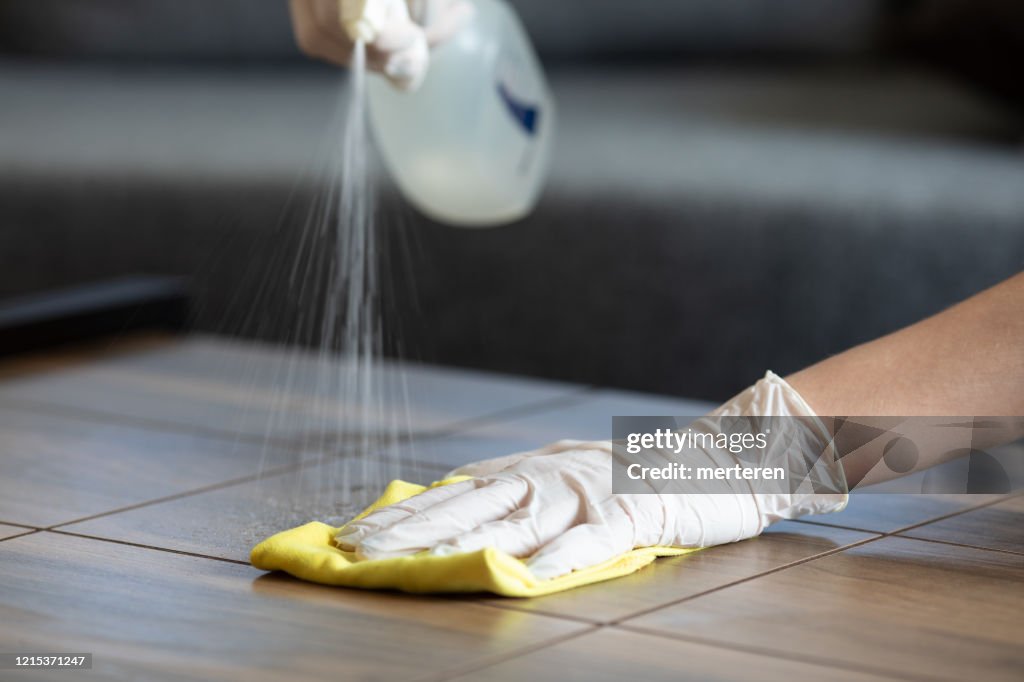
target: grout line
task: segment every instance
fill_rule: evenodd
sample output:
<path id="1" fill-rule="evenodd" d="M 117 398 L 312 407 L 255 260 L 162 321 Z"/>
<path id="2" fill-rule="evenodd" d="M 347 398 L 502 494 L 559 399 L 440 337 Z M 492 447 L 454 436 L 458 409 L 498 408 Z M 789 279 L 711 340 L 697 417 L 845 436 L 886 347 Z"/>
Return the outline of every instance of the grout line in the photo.
<path id="1" fill-rule="evenodd" d="M 1017 556 L 1024 556 L 1024 551 L 1010 550 L 964 543 L 935 539 L 898 534 L 887 536 L 888 538 L 905 539 L 970 549 L 1007 554 Z"/>
<path id="2" fill-rule="evenodd" d="M 762 572 L 742 578 L 696 593 L 640 611 L 631 612 L 619 617 L 608 619 L 590 618 L 559 613 L 542 609 L 535 609 L 518 606 L 516 602 L 501 603 L 496 600 L 481 602 L 498 608 L 533 614 L 549 616 L 586 624 L 605 625 L 613 626 L 630 619 L 641 616 L 654 611 L 699 597 L 730 587 L 756 579 L 762 576 L 776 572 L 860 545 L 882 539 L 885 535 L 875 532 L 859 531 L 874 536 L 849 544 L 840 546 L 787 563 Z"/>
<path id="3" fill-rule="evenodd" d="M 17 527 L 32 530 L 42 530 L 43 528 L 33 525 L 18 523 L 7 521 L 0 519 L 0 524 L 5 525 Z"/>
<path id="4" fill-rule="evenodd" d="M 591 393 L 597 389 L 592 386 L 585 386 L 560 395 L 506 408 L 474 417 L 470 417 L 445 424 L 419 438 L 418 440 L 436 440 L 450 437 L 470 431 L 479 426 L 487 426 L 506 422 L 565 406 L 570 406 L 583 401 Z M 407 440 L 415 442 L 416 438 L 411 438 Z"/>
<path id="5" fill-rule="evenodd" d="M 432 431 L 423 431 L 418 435 L 397 438 L 388 445 L 392 446 L 434 442 L 467 434 L 479 426 L 486 426 L 504 423 L 522 417 L 545 412 L 551 409 L 577 404 L 582 401 L 591 393 L 598 389 L 593 386 L 585 386 L 573 392 L 556 397 L 508 408 L 491 413 L 454 422 Z M 398 457 L 396 461 L 448 473 L 454 466 L 412 457 L 408 458 Z"/>
<path id="6" fill-rule="evenodd" d="M 318 457 L 309 456 L 289 465 L 284 465 L 263 471 L 164 496 L 74 519 L 38 529 L 43 530 L 51 530 L 150 506 L 266 479 L 274 478 L 307 469 L 315 469 L 326 462 Z M 376 453 L 376 456 L 392 461 L 411 464 L 418 467 L 447 471 L 448 466 L 427 463 L 416 460 L 405 460 L 391 456 L 386 452 Z M 354 453 L 341 451 L 333 455 L 338 459 L 347 459 Z"/>
<path id="7" fill-rule="evenodd" d="M 637 626 L 616 625 L 612 628 L 633 633 L 698 644 L 729 651 L 739 651 L 769 658 L 781 659 L 830 668 L 839 668 L 855 672 L 862 672 L 894 679 L 907 680 L 911 682 L 934 682 L 942 678 L 919 676 L 889 669 L 821 658 L 749 645 L 739 645 L 716 640 Z"/>
<path id="8" fill-rule="evenodd" d="M 536 609 L 523 607 L 517 605 L 520 600 L 516 599 L 510 599 L 508 603 L 504 603 L 497 599 L 489 600 L 479 602 L 480 604 L 503 610 L 536 615 L 544 616 L 586 625 L 602 626 L 606 624 L 604 620 L 587 618 L 583 616 L 578 616 L 559 613 L 542 609 Z"/>
<path id="9" fill-rule="evenodd" d="M 886 532 L 848 526 L 840 526 L 797 519 L 793 521 L 821 527 L 838 528 L 872 535 L 873 537 L 802 558 L 760 573 L 717 586 L 713 588 L 653 607 L 611 619 L 595 619 L 558 613 L 542 609 L 530 609 L 518 606 L 513 602 L 505 604 L 494 600 L 480 603 L 497 608 L 538 615 L 544 615 L 585 624 L 617 626 L 624 622 L 652 612 L 743 583 L 805 563 L 879 540 L 894 537 L 931 542 L 980 550 L 999 552 L 1012 555 L 1024 555 L 1024 552 L 1019 552 L 959 543 L 901 535 L 902 529 Z M 1016 492 L 975 506 L 966 508 L 917 524 L 906 527 L 911 529 L 941 520 L 1000 503 L 1017 496 Z"/>
<path id="10" fill-rule="evenodd" d="M 141 508 L 213 491 L 259 480 L 266 478 L 273 478 L 297 471 L 307 467 L 315 466 L 313 462 L 301 461 L 299 463 L 280 467 L 263 472 L 233 479 L 145 501 L 119 508 L 51 525 L 40 530 L 54 531 L 59 528 Z"/>
<path id="11" fill-rule="evenodd" d="M 971 506 L 967 506 L 942 515 L 904 526 L 888 531 L 836 524 L 831 522 L 819 521 L 804 518 L 790 520 L 797 523 L 871 533 L 887 536 L 899 534 L 911 529 L 948 519 L 952 517 L 982 509 L 1012 499 L 1020 494 L 1016 492 L 1001 496 L 996 499 Z M 892 493 L 898 494 L 915 495 L 919 493 Z"/>
<path id="12" fill-rule="evenodd" d="M 6 524 L 38 530 L 52 530 L 146 507 L 249 483 L 266 479 L 274 478 L 307 469 L 314 469 L 325 464 L 320 459 L 311 457 L 302 459 L 293 464 L 285 465 L 257 473 L 235 478 L 141 502 L 40 528 L 23 526 L 22 524 Z M 417 467 L 434 469 L 438 471 L 447 471 L 450 467 L 411 460 L 391 457 L 385 453 L 377 453 L 380 457 L 403 463 L 407 462 Z M 338 460 L 348 458 L 352 453 L 337 453 Z"/>
<path id="13" fill-rule="evenodd" d="M 485 669 L 501 663 L 533 653 L 600 630 L 601 626 L 593 626 L 581 630 L 552 638 L 539 643 L 525 646 L 506 653 L 492 655 L 464 665 L 447 669 L 440 672 L 413 679 L 417 682 L 443 682 Z"/>
<path id="14" fill-rule="evenodd" d="M 788 519 L 788 521 L 812 526 L 819 528 L 827 528 L 836 529 L 881 535 L 886 535 L 886 531 L 868 529 L 868 528 L 838 524 L 820 521 L 816 521 L 801 519 Z"/>
<path id="15" fill-rule="evenodd" d="M 239 565 L 250 566 L 250 562 L 202 554 L 188 551 L 156 546 L 104 537 L 59 530 L 47 529 L 48 530 L 36 532 L 45 532 L 67 536 L 127 546 L 204 559 L 217 561 Z"/>
<path id="16" fill-rule="evenodd" d="M 805 563 L 879 540 L 895 537 L 911 539 L 921 539 L 903 535 L 904 531 L 922 526 L 1000 503 L 1015 496 L 1011 494 L 979 505 L 962 509 L 922 522 L 888 532 L 874 531 L 849 527 L 830 526 L 872 534 L 876 537 L 869 538 L 786 564 L 757 575 L 735 581 L 692 595 L 657 606 L 640 611 L 609 621 L 609 625 L 618 625 L 625 621 L 702 596 L 729 587 L 765 576 Z M 819 526 L 828 526 L 831 524 L 817 523 L 809 521 L 802 522 Z M 1006 553 L 1015 555 L 1018 553 L 1002 550 Z M 974 547 L 983 550 L 988 550 L 988 548 Z M 969 545 L 960 545 L 967 547 L 973 547 Z"/>
<path id="17" fill-rule="evenodd" d="M 16 401 L 0 400 L 0 408 L 24 412 L 33 411 L 48 415 L 88 422 L 115 425 L 143 430 L 203 437 L 212 439 L 272 446 L 276 448 L 290 449 L 295 446 L 295 438 L 289 438 L 268 436 L 245 432 L 232 432 L 208 427 L 146 417 L 138 417 L 45 401 L 20 399 Z"/>
<path id="18" fill-rule="evenodd" d="M 994 500 L 973 506 L 964 508 L 959 510 L 924 521 L 916 523 L 896 529 L 884 534 L 887 535 L 895 535 L 913 529 L 941 521 L 970 512 L 976 511 L 982 509 L 998 504 L 1013 498 L 1016 493 L 999 497 Z"/>
<path id="19" fill-rule="evenodd" d="M 206 438 L 236 445 L 255 445 L 281 452 L 307 452 L 312 438 L 334 448 L 354 448 L 366 432 L 356 430 L 348 431 L 274 436 L 243 431 L 228 431 L 180 422 L 167 421 L 144 417 L 136 417 L 43 401 L 23 400 L 12 402 L 0 399 L 0 409 L 27 412 L 37 412 L 50 416 L 147 431 Z M 431 430 L 413 431 L 408 437 L 385 439 L 385 447 L 398 443 L 434 437 L 435 433 Z M 372 430 L 371 435 L 382 436 L 377 432 Z"/>
<path id="20" fill-rule="evenodd" d="M 838 527 L 848 530 L 870 534 L 874 536 L 781 565 L 770 570 L 723 584 L 707 590 L 608 620 L 585 620 L 581 622 L 591 622 L 609 626 L 631 627 L 622 623 L 641 616 L 747 582 L 857 547 L 892 537 L 932 542 L 981 550 L 999 552 L 1016 556 L 1024 553 L 950 542 L 930 540 L 900 534 L 905 530 L 918 527 L 997 504 L 1013 498 L 1015 493 L 976 506 L 963 509 L 923 522 L 889 532 L 884 532 L 848 527 Z M 574 617 L 569 617 L 542 610 L 529 610 L 510 605 L 498 607 L 576 620 L 582 620 Z M 805 523 L 821 526 L 837 527 L 805 521 Z"/>
<path id="21" fill-rule="evenodd" d="M 391 448 L 401 441 L 396 440 L 381 446 L 382 449 L 371 451 L 368 456 L 388 461 L 388 462 L 418 468 L 434 470 L 440 472 L 446 472 L 450 470 L 451 466 L 414 457 L 397 456 Z M 358 454 L 354 451 L 343 449 L 329 453 L 325 458 L 306 451 L 306 456 L 300 460 L 306 466 L 316 467 L 326 464 L 330 461 L 336 461 L 352 459 Z"/>
<path id="22" fill-rule="evenodd" d="M 18 538 L 29 536 L 37 533 L 44 532 L 40 529 L 32 529 L 25 532 L 16 534 L 8 537 L 0 538 L 0 542 L 4 542 Z"/>
<path id="23" fill-rule="evenodd" d="M 168 421 L 146 417 L 129 416 L 47 401 L 28 399 L 10 400 L 0 398 L 0 408 L 22 411 L 34 410 L 46 414 L 96 423 L 115 424 L 145 430 L 177 434 L 185 434 L 236 443 L 246 443 L 254 445 L 268 445 L 288 451 L 303 449 L 310 438 L 310 433 L 297 434 L 293 436 L 270 436 L 245 432 L 234 432 L 180 422 Z M 398 443 L 430 440 L 448 437 L 481 425 L 498 423 L 522 416 L 526 416 L 562 405 L 570 405 L 581 401 L 596 387 L 585 386 L 554 396 L 443 424 L 437 427 L 412 432 L 408 435 L 393 440 Z M 343 432 L 339 436 L 328 433 L 315 435 L 325 437 L 334 448 L 341 442 L 350 444 L 361 432 Z"/>
<path id="24" fill-rule="evenodd" d="M 882 539 L 883 535 L 875 533 L 875 537 L 871 537 L 805 557 L 773 568 L 758 574 L 739 579 L 693 594 L 689 595 L 655 606 L 644 609 L 607 621 L 606 625 L 619 625 L 625 621 L 634 619 L 662 609 L 677 605 L 721 590 L 783 571 L 793 567 L 807 563 Z"/>

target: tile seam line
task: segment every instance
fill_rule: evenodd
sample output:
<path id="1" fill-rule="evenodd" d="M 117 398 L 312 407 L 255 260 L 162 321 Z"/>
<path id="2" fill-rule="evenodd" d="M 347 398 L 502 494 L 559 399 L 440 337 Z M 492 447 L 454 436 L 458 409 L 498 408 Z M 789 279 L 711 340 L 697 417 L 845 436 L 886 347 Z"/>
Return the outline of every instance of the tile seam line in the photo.
<path id="1" fill-rule="evenodd" d="M 42 529 L 32 529 L 25 532 L 3 538 L 0 538 L 0 543 L 32 535 L 39 533 L 46 532 Z"/>
<path id="2" fill-rule="evenodd" d="M 600 631 L 602 626 L 594 625 L 575 632 L 568 633 L 537 643 L 524 646 L 502 654 L 496 654 L 468 664 L 457 666 L 432 674 L 419 677 L 406 678 L 411 682 L 443 682 L 486 669 L 491 667 L 577 638 L 582 636 Z"/>
<path id="3" fill-rule="evenodd" d="M 0 524 L 31 530 L 51 530 L 145 507 L 218 490 L 265 479 L 280 477 L 300 470 L 315 468 L 323 464 L 320 460 L 310 457 L 293 464 L 278 467 L 254 474 L 229 479 L 198 488 L 192 489 L 114 509 L 50 525 L 35 526 L 12 521 L 0 520 Z M 410 464 L 419 468 L 435 470 L 439 472 L 448 471 L 451 467 L 419 460 L 406 460 Z M 338 459 L 346 459 L 352 453 L 338 453 Z M 401 459 L 387 458 L 400 463 Z"/>
<path id="4" fill-rule="evenodd" d="M 408 458 L 396 456 L 386 449 L 369 451 L 369 456 L 396 464 L 446 472 L 450 470 L 450 466 L 413 457 Z M 318 455 L 308 454 L 300 459 L 301 468 L 322 466 L 329 461 L 351 460 L 358 457 L 359 453 L 349 449 L 333 450 L 324 457 Z"/>
<path id="5" fill-rule="evenodd" d="M 610 628 L 650 636 L 708 646 L 729 651 L 738 651 L 774 659 L 786 660 L 829 668 L 835 667 L 854 672 L 871 674 L 894 680 L 904 680 L 908 682 L 949 682 L 944 678 L 911 675 L 900 671 L 870 666 L 864 666 L 831 660 L 805 656 L 753 646 L 736 646 L 727 642 L 690 636 L 686 636 L 681 634 L 636 626 L 622 625 L 611 625 Z"/>
<path id="6" fill-rule="evenodd" d="M 52 531 L 60 528 L 168 502 L 242 485 L 256 481 L 280 477 L 306 469 L 312 469 L 323 464 L 318 458 L 305 458 L 296 463 L 241 477 L 237 477 L 198 488 L 192 489 L 114 509 L 46 526 L 30 526 L 26 524 L 0 522 L 9 525 L 30 530 Z M 445 472 L 451 467 L 418 460 L 408 460 L 408 463 L 421 468 Z M 338 453 L 338 459 L 344 459 L 352 453 Z M 399 462 L 402 460 L 388 457 L 387 459 Z"/>
<path id="7" fill-rule="evenodd" d="M 231 479 L 153 499 L 48 526 L 38 527 L 12 523 L 7 525 L 44 530 L 52 530 L 150 506 L 232 487 L 261 480 L 275 478 L 306 469 L 312 469 L 322 465 L 323 461 L 315 457 L 304 458 L 293 464 L 285 465 L 257 473 Z M 415 460 L 408 460 L 410 464 L 426 469 L 447 470 L 446 466 Z M 339 459 L 345 459 L 353 453 L 341 452 L 333 455 Z M 381 456 L 392 461 L 401 462 L 401 460 L 381 454 Z"/>
<path id="8" fill-rule="evenodd" d="M 0 408 L 23 412 L 36 411 L 44 415 L 94 423 L 132 428 L 145 431 L 204 437 L 213 440 L 236 443 L 267 444 L 280 449 L 291 449 L 296 447 L 295 438 L 273 438 L 247 433 L 238 433 L 212 428 L 200 427 L 183 422 L 169 421 L 145 417 L 136 417 L 47 401 L 31 400 L 0 400 Z"/>
<path id="9" fill-rule="evenodd" d="M 583 620 L 547 612 L 531 612 L 531 614 L 549 617 L 559 620 L 589 626 L 580 632 L 572 633 L 548 642 L 532 646 L 454 671 L 444 671 L 435 676 L 420 679 L 440 682 L 498 664 L 568 640 L 606 628 L 620 629 L 646 635 L 683 640 L 730 650 L 747 652 L 770 657 L 786 659 L 818 665 L 836 665 L 855 671 L 882 674 L 896 679 L 919 680 L 934 680 L 939 678 L 901 676 L 898 672 L 885 669 L 859 668 L 818 659 L 776 654 L 763 649 L 731 646 L 727 643 L 688 637 L 615 621 L 605 623 Z M 4 540 L 8 540 L 46 532 L 102 542 L 122 545 L 239 565 L 250 566 L 249 562 L 162 547 L 67 531 L 47 529 L 35 529 Z M 500 609 L 520 610 L 515 607 L 480 601 L 476 605 Z M 759 577 L 765 573 L 722 586 L 691 597 L 695 597 Z M 856 546 L 852 544 L 829 552 L 831 554 Z M 862 545 L 882 538 L 865 539 L 855 545 Z M 823 555 L 817 555 L 807 560 L 793 563 L 805 563 Z M 772 572 L 786 568 L 780 567 Z"/>
<path id="10" fill-rule="evenodd" d="M 208 555 L 189 551 L 151 545 L 86 534 L 60 530 L 48 529 L 36 532 L 54 534 L 125 546 L 179 555 L 237 565 L 251 566 L 250 562 Z"/>
<path id="11" fill-rule="evenodd" d="M 518 613 L 525 613 L 533 615 L 539 615 L 577 623 L 582 625 L 599 626 L 603 626 L 607 624 L 606 622 L 598 619 L 590 619 L 585 617 L 558 613 L 542 609 L 531 609 L 517 604 L 518 599 L 510 599 L 508 603 L 503 603 L 494 598 L 494 600 L 482 601 L 479 603 L 495 608 Z"/>
<path id="12" fill-rule="evenodd" d="M 580 389 L 577 393 L 515 407 L 443 426 L 435 430 L 424 430 L 414 435 L 395 438 L 388 446 L 435 442 L 464 434 L 477 426 L 487 426 L 506 422 L 510 419 L 539 413 L 543 410 L 580 403 L 585 398 L 586 394 L 598 390 L 591 386 Z M 413 465 L 446 473 L 452 470 L 452 466 L 415 457 L 408 458 L 392 457 L 394 461 L 401 463 L 407 462 Z M 347 448 L 342 457 L 352 454 Z M 348 440 L 335 444 L 340 446 L 348 443 Z"/>
<path id="13" fill-rule="evenodd" d="M 934 543 L 941 545 L 947 545 L 951 547 L 962 547 L 990 552 L 999 552 L 1007 554 L 1016 554 L 1024 556 L 1024 551 L 1001 549 L 994 547 L 985 547 L 968 543 L 959 543 L 948 540 L 937 540 L 933 538 L 920 538 L 915 536 L 907 535 L 905 530 L 893 530 L 886 532 L 879 530 L 870 530 L 849 525 L 836 525 L 829 523 L 820 523 L 813 521 L 807 521 L 803 519 L 795 518 L 789 520 L 799 523 L 803 523 L 820 528 L 839 528 L 843 530 L 853 530 L 859 532 L 868 532 L 873 535 L 881 536 L 881 538 L 900 538 L 904 540 L 919 540 L 923 542 Z M 933 521 L 926 522 L 906 527 L 910 531 L 930 525 Z M 984 508 L 982 507 L 974 507 L 963 512 L 964 514 Z"/>
<path id="14" fill-rule="evenodd" d="M 598 390 L 596 386 L 585 386 L 551 397 L 501 409 L 496 411 L 443 424 L 435 430 L 429 432 L 419 438 L 419 440 L 437 440 L 463 433 L 479 426 L 484 426 L 507 422 L 520 417 L 530 416 L 549 409 L 577 404 L 581 402 L 587 397 Z"/>
<path id="15" fill-rule="evenodd" d="M 516 418 L 533 415 L 547 410 L 580 403 L 588 394 L 598 390 L 595 386 L 584 386 L 555 396 L 508 407 L 480 415 L 443 423 L 435 427 L 424 428 L 391 439 L 390 444 L 413 444 L 441 440 L 455 436 L 477 427 L 503 423 Z M 306 436 L 297 436 L 284 441 L 293 446 L 304 447 Z M 352 442 L 343 438 L 326 438 L 334 447 Z"/>
<path id="16" fill-rule="evenodd" d="M 53 531 L 66 526 L 93 520 L 150 506 L 236 486 L 268 478 L 276 478 L 306 468 L 315 466 L 315 462 L 305 462 L 280 467 L 263 472 L 227 480 L 198 488 L 192 489 L 114 509 L 39 528 L 39 530 Z"/>
<path id="17" fill-rule="evenodd" d="M 813 526 L 819 528 L 828 528 L 881 535 L 888 534 L 884 531 L 878 530 L 871 530 L 866 528 L 848 525 L 841 525 L 833 523 L 829 523 L 798 518 L 799 519 L 789 519 L 789 521 L 796 523 Z"/>
<path id="18" fill-rule="evenodd" d="M 24 412 L 33 410 L 49 416 L 153 432 L 201 437 L 226 443 L 269 446 L 280 451 L 297 451 L 307 447 L 308 435 L 275 437 L 243 432 L 234 432 L 198 426 L 182 422 L 128 416 L 114 412 L 106 412 L 45 401 L 0 401 L 0 408 Z M 434 435 L 432 431 L 418 432 L 410 437 L 394 439 L 398 442 L 430 438 Z M 330 441 L 332 448 L 350 442 L 344 438 L 325 434 L 324 441 Z M 360 433 L 352 432 L 354 436 Z"/>
<path id="19" fill-rule="evenodd" d="M 166 547 L 96 535 L 51 528 L 52 529 L 34 529 L 22 534 L 1 540 L 0 542 L 38 533 L 49 533 L 126 546 L 228 563 L 238 565 L 251 566 L 251 562 Z M 531 613 L 532 616 L 585 626 L 592 630 L 603 626 L 600 623 L 549 613 Z M 469 602 L 476 606 L 501 610 L 511 609 L 489 601 L 480 600 Z M 319 585 L 326 589 L 342 589 L 334 586 Z M 302 581 L 312 585 L 317 584 L 306 581 Z"/>
<path id="20" fill-rule="evenodd" d="M 835 553 L 856 545 L 865 544 L 882 539 L 884 536 L 880 533 L 860 531 L 875 536 L 853 543 L 839 547 L 779 566 L 764 572 L 752 575 L 690 595 L 647 609 L 608 619 L 599 619 L 558 613 L 544 609 L 531 609 L 519 606 L 514 601 L 507 604 L 492 604 L 499 608 L 527 613 L 545 615 L 583 623 L 605 626 L 615 626 L 627 620 L 670 606 L 712 593 L 716 591 L 748 582 L 773 572 L 780 571 L 798 564 L 816 559 L 831 553 Z"/>
<path id="21" fill-rule="evenodd" d="M 883 539 L 884 535 L 875 533 L 874 537 L 870 537 L 790 562 L 755 575 L 740 579 L 652 607 L 640 610 L 608 621 L 603 625 L 618 626 L 627 621 L 704 596 L 731 587 L 756 580 L 794 567 L 830 556 Z"/>
<path id="22" fill-rule="evenodd" d="M 1001 496 L 994 500 L 952 512 L 924 521 L 912 524 L 895 529 L 883 534 L 889 536 L 900 534 L 913 529 L 939 522 L 958 516 L 990 507 L 994 505 L 1000 504 L 1016 497 L 1019 493 L 1013 493 Z"/>
<path id="23" fill-rule="evenodd" d="M 255 434 L 240 434 L 218 429 L 197 427 L 184 422 L 168 421 L 144 417 L 134 417 L 42 400 L 20 400 L 0 399 L 0 408 L 22 411 L 36 410 L 48 415 L 97 423 L 121 425 L 142 430 L 198 436 L 226 442 L 248 442 L 254 444 L 272 443 L 273 447 L 291 451 L 302 447 L 301 437 L 289 437 L 269 438 Z M 474 417 L 442 423 L 435 429 L 423 431 L 412 436 L 395 440 L 408 442 L 437 439 L 452 436 L 478 426 L 499 423 L 522 416 L 526 416 L 564 404 L 569 405 L 579 402 L 589 394 L 597 390 L 595 386 L 585 386 L 555 396 L 505 408 Z"/>
<path id="24" fill-rule="evenodd" d="M 941 521 L 963 514 L 983 509 L 987 507 L 1005 502 L 1021 495 L 1018 491 L 1010 494 L 1003 495 L 994 500 L 971 506 L 932 518 L 897 528 L 889 531 L 877 530 L 854 526 L 843 525 L 836 523 L 815 520 L 807 518 L 790 519 L 794 522 L 822 527 L 827 527 L 880 535 L 885 536 L 897 535 L 906 531 Z"/>
<path id="25" fill-rule="evenodd" d="M 37 526 L 21 523 L 12 522 L 0 519 L 0 524 L 6 525 L 14 527 L 23 528 L 29 530 L 44 530 L 46 527 Z"/>
<path id="26" fill-rule="evenodd" d="M 1024 556 L 1024 551 L 1009 550 L 955 542 L 929 538 L 924 538 L 907 535 L 897 534 L 899 535 L 886 536 L 898 539 L 905 539 L 938 544 L 948 546 L 992 552 L 1014 556 Z"/>

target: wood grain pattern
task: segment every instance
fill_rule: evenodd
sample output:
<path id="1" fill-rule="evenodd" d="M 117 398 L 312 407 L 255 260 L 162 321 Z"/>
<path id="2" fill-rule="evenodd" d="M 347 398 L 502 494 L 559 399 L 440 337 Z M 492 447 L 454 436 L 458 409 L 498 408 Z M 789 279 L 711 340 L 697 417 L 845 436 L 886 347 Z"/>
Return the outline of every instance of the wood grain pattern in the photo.
<path id="1" fill-rule="evenodd" d="M 625 618 L 636 613 L 716 589 L 843 546 L 876 537 L 875 535 L 821 526 L 784 522 L 772 527 L 763 536 L 748 541 L 712 548 L 696 553 L 679 557 L 661 559 L 635 574 L 607 583 L 588 586 L 567 592 L 524 601 L 503 601 L 503 606 L 606 623 Z"/>
<path id="2" fill-rule="evenodd" d="M 911 537 L 942 541 L 1013 552 L 1024 553 L 1024 496 L 1019 496 L 994 505 L 971 511 L 940 521 L 915 528 L 903 534 Z"/>
<path id="3" fill-rule="evenodd" d="M 390 471 L 378 471 L 377 484 L 369 484 L 362 490 L 360 499 L 349 504 L 343 503 L 343 462 L 331 462 L 291 473 L 193 495 L 61 527 L 62 531 L 170 549 L 237 561 L 247 561 L 252 547 L 272 534 L 316 520 L 336 525 L 346 522 L 379 495 L 387 481 L 398 478 L 427 484 L 440 477 L 438 472 L 409 467 L 390 466 Z"/>
<path id="4" fill-rule="evenodd" d="M 630 620 L 625 625 L 646 630 L 759 649 L 854 666 L 866 664 L 905 675 L 949 679 L 1019 680 L 1024 663 L 1021 635 L 1024 628 L 1024 557 L 991 551 L 888 537 L 799 565 Z"/>
<path id="5" fill-rule="evenodd" d="M 299 461 L 298 453 L 236 444 L 228 440 L 208 438 L 185 433 L 152 432 L 135 428 L 86 420 L 73 420 L 25 411 L 0 408 L 0 521 L 44 527 L 257 473 L 262 466 L 273 467 L 291 465 Z"/>
<path id="6" fill-rule="evenodd" d="M 49 371 L 29 372 L 8 370 L 0 386 L 0 402 L 39 404 L 87 411 L 113 420 L 136 419 L 159 425 L 187 427 L 228 434 L 295 439 L 315 434 L 336 436 L 358 430 L 387 431 L 399 427 L 430 431 L 505 410 L 575 395 L 581 390 L 579 386 L 411 364 L 382 363 L 375 380 L 384 409 L 368 418 L 359 405 L 348 404 L 338 398 L 341 390 L 332 379 L 342 372 L 339 362 L 304 351 L 287 351 L 277 347 L 197 337 L 131 347 L 123 353 L 84 354 L 78 362 L 66 355 Z"/>
<path id="7" fill-rule="evenodd" d="M 193 679 L 198 680 L 244 680 L 317 679 L 372 680 L 407 679 L 434 674 L 514 652 L 581 629 L 578 624 L 454 600 L 326 588 L 260 572 L 246 566 L 48 533 L 40 533 L 0 543 L 4 590 L 0 592 L 0 641 L 8 651 L 85 651 L 94 653 L 94 670 L 66 676 L 76 679 L 129 680 Z M 29 672 L 3 679 L 37 680 L 45 677 Z"/>
<path id="8" fill-rule="evenodd" d="M 585 682 L 596 680 L 636 680 L 646 682 L 678 682 L 682 680 L 704 680 L 708 682 L 722 682 L 740 680 L 757 680 L 767 682 L 793 682 L 797 680 L 828 680 L 838 682 L 862 682 L 893 679 L 886 676 L 789 660 L 604 627 L 598 631 L 571 638 L 564 642 L 513 658 L 483 669 L 450 679 L 457 680 L 488 680 L 492 682 L 514 682 L 550 679 Z"/>

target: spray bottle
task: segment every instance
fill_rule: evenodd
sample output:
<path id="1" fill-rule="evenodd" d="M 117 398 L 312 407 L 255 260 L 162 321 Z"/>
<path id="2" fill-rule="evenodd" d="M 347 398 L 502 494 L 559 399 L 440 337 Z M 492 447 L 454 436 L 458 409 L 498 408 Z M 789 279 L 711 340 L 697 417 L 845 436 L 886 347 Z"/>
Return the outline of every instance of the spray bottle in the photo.
<path id="1" fill-rule="evenodd" d="M 372 78 L 367 86 L 370 122 L 386 167 L 407 200 L 428 217 L 444 223 L 469 227 L 492 226 L 512 222 L 527 215 L 535 206 L 547 174 L 555 126 L 555 106 L 541 66 L 526 32 L 512 8 L 503 0 L 470 0 L 476 10 L 452 38 L 433 49 L 426 77 L 413 92 L 399 91 L 382 78 Z M 353 39 L 372 43 L 376 30 L 391 12 L 407 12 L 404 0 L 364 0 L 356 4 L 358 15 L 347 17 L 346 28 Z"/>

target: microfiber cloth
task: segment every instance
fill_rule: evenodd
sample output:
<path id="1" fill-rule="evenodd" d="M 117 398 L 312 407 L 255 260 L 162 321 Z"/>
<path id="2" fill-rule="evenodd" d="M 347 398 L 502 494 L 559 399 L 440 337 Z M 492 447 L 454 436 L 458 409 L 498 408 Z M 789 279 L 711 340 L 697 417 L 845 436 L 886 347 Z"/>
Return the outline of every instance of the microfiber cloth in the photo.
<path id="1" fill-rule="evenodd" d="M 358 560 L 354 553 L 340 550 L 332 539 L 342 530 L 320 522 L 313 522 L 275 535 L 258 544 L 252 551 L 250 560 L 254 567 L 265 570 L 280 570 L 301 579 L 327 585 L 372 589 L 392 589 L 414 593 L 456 593 L 487 592 L 510 597 L 534 597 L 553 593 L 630 574 L 649 564 L 657 557 L 685 554 L 697 550 L 671 547 L 652 547 L 632 550 L 598 565 L 546 580 L 535 578 L 522 561 L 494 548 L 486 548 L 471 553 L 437 556 L 424 552 L 409 556 L 376 560 Z M 424 486 L 396 480 L 387 487 L 381 497 L 353 520 L 358 520 L 376 509 L 405 500 L 428 489 Z M 468 477 L 458 477 L 436 483 L 429 487 L 452 484 Z"/>

